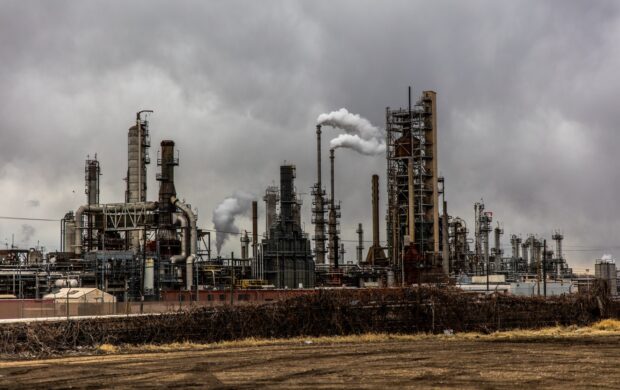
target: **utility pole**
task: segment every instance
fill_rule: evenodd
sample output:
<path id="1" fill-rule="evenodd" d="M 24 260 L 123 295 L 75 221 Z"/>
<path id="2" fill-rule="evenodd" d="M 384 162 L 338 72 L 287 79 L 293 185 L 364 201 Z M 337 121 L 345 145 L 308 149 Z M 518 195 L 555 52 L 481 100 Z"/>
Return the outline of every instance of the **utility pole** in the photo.
<path id="1" fill-rule="evenodd" d="M 546 262 L 547 252 L 546 239 L 544 239 L 543 244 L 543 262 L 542 260 L 543 266 L 543 287 L 544 295 L 545 299 L 547 297 L 546 274 Z"/>
<path id="2" fill-rule="evenodd" d="M 231 274 L 230 296 L 230 302 L 231 306 L 233 305 L 234 293 L 234 276 L 235 272 L 234 267 L 234 252 L 231 252 L 230 266 Z"/>

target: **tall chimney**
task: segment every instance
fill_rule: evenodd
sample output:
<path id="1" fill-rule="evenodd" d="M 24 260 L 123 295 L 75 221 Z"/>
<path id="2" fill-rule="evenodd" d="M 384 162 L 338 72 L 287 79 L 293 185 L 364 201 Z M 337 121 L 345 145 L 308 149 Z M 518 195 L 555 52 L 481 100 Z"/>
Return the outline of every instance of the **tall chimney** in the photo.
<path id="1" fill-rule="evenodd" d="M 330 149 L 330 179 L 331 189 L 330 187 L 331 195 L 330 200 L 332 209 L 334 208 L 335 204 L 335 195 L 334 174 L 334 167 L 335 151 L 332 147 L 332 149 Z"/>
<path id="2" fill-rule="evenodd" d="M 373 236 L 372 240 L 373 242 L 368 252 L 366 259 L 366 264 L 383 266 L 388 264 L 388 260 L 385 255 L 383 248 L 380 247 L 379 220 L 379 175 L 374 174 L 371 181 L 372 187 L 371 195 L 372 201 L 372 230 Z"/>
<path id="3" fill-rule="evenodd" d="M 317 125 L 316 127 L 317 143 L 317 185 L 320 190 L 321 187 L 321 155 L 321 125 Z"/>
<path id="4" fill-rule="evenodd" d="M 372 177 L 372 203 L 373 239 L 373 246 L 379 246 L 379 193 L 379 177 L 376 173 Z"/>
<path id="5" fill-rule="evenodd" d="M 257 254 L 258 247 L 257 246 L 258 234 L 257 229 L 258 231 L 257 201 L 253 201 L 252 204 L 252 263 L 253 277 L 257 279 L 257 268 L 258 270 L 257 263 L 258 259 Z"/>
<path id="6" fill-rule="evenodd" d="M 357 253 L 357 262 L 358 264 L 362 263 L 363 249 L 364 249 L 363 244 L 363 232 L 362 223 L 359 223 L 356 232 L 358 235 L 358 246 L 356 247 Z"/>

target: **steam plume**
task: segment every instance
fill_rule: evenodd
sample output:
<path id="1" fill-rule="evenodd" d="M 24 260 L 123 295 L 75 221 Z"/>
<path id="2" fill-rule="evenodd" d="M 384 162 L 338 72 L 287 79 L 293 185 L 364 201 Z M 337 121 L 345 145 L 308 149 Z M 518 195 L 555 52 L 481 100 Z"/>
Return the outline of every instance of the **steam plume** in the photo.
<path id="1" fill-rule="evenodd" d="M 244 215 L 251 209 L 251 202 L 256 198 L 253 194 L 242 191 L 237 191 L 231 196 L 226 198 L 217 206 L 213 212 L 212 222 L 216 231 L 216 249 L 219 256 L 222 246 L 229 237 L 231 233 L 239 233 L 239 229 L 235 224 L 235 218 L 239 215 Z"/>
<path id="2" fill-rule="evenodd" d="M 347 148 L 352 149 L 364 155 L 377 155 L 385 152 L 386 147 L 382 131 L 367 120 L 359 115 L 350 113 L 347 109 L 341 108 L 340 110 L 331 112 L 327 114 L 321 114 L 317 119 L 318 125 L 326 125 L 346 131 L 330 141 L 330 148 Z"/>

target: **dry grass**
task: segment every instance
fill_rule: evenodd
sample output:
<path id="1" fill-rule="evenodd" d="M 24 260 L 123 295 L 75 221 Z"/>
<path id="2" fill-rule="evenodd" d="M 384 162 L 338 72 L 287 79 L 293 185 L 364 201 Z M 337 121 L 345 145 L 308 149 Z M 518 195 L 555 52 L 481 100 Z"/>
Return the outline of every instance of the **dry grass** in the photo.
<path id="1" fill-rule="evenodd" d="M 300 337 L 285 339 L 263 339 L 251 338 L 239 340 L 205 344 L 187 342 L 166 344 L 128 345 L 116 346 L 105 344 L 98 347 L 98 352 L 104 354 L 147 352 L 169 352 L 176 351 L 233 348 L 244 348 L 274 345 L 296 345 L 374 343 L 394 341 L 407 342 L 421 340 L 436 339 L 448 341 L 455 340 L 543 340 L 553 338 L 575 338 L 587 336 L 593 337 L 600 336 L 620 336 L 620 320 L 606 319 L 587 327 L 567 326 L 569 327 L 559 326 L 533 330 L 526 330 L 522 329 L 484 334 L 474 333 L 438 334 L 403 334 L 369 333 L 359 335 L 312 337 Z"/>

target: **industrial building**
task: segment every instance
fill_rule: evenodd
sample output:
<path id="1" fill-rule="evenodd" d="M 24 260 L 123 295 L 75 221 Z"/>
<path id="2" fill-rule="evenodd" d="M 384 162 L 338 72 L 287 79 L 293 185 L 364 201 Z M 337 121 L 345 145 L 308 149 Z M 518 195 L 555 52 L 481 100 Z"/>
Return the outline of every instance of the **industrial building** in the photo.
<path id="1" fill-rule="evenodd" d="M 312 255 L 310 241 L 307 234 L 303 232 L 298 215 L 295 211 L 297 203 L 294 189 L 295 169 L 294 165 L 282 165 L 280 169 L 280 214 L 270 222 L 268 236 L 262 240 L 262 261 L 264 272 L 264 278 L 273 286 L 277 288 L 314 288 L 315 264 Z"/>
<path id="2" fill-rule="evenodd" d="M 372 219 L 372 239 L 366 248 L 363 224 L 357 224 L 355 260 L 345 261 L 340 226 L 343 209 L 336 197 L 336 148 L 329 149 L 329 192 L 324 186 L 322 175 L 321 125 L 316 126 L 316 181 L 312 187 L 311 221 L 314 226 L 312 237 L 303 230 L 301 197 L 295 190 L 296 167 L 290 163 L 280 166 L 280 185 L 267 187 L 263 199 L 265 203 L 265 227 L 259 243 L 257 198 L 252 203 L 252 227 L 239 235 L 241 257 L 211 256 L 211 230 L 199 228 L 199 216 L 191 205 L 180 200 L 175 185 L 175 172 L 181 163 L 173 140 L 161 140 L 156 162 L 158 169 L 155 176 L 159 184 L 157 200 L 149 200 L 147 196 L 151 140 L 148 117 L 150 110 L 139 111 L 128 133 L 126 187 L 123 202 L 107 203 L 100 200 L 100 177 L 103 171 L 96 156 L 85 161 L 85 203 L 64 215 L 60 225 L 60 251 L 46 254 L 35 250 L 8 249 L 0 252 L 0 294 L 12 294 L 19 298 L 38 298 L 55 292 L 60 285 L 99 289 L 118 301 L 157 300 L 179 294 L 190 299 L 200 299 L 200 291 L 236 288 L 271 289 L 291 289 L 323 287 L 389 287 L 419 283 L 468 284 L 473 291 L 479 288 L 471 280 L 485 281 L 487 291 L 493 280 L 516 291 L 544 281 L 561 283 L 556 291 L 564 291 L 565 281 L 574 277 L 562 251 L 563 234 L 557 231 L 552 234 L 553 246 L 542 237 L 509 235 L 510 254 L 502 248 L 503 229 L 481 199 L 473 208 L 474 226 L 468 226 L 463 216 L 449 215 L 445 180 L 438 175 L 438 148 L 437 93 L 427 90 L 414 100 L 410 89 L 406 108 L 387 108 L 385 114 L 386 173 L 384 179 L 375 173 L 359 189 L 369 189 L 368 206 Z M 380 231 L 384 220 L 387 239 L 383 245 L 380 241 Z M 385 217 L 380 215 L 380 201 L 387 205 Z M 597 269 L 601 275 L 608 275 L 602 264 Z"/>

